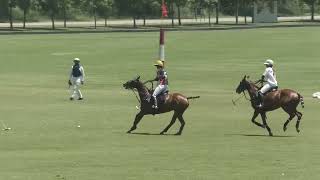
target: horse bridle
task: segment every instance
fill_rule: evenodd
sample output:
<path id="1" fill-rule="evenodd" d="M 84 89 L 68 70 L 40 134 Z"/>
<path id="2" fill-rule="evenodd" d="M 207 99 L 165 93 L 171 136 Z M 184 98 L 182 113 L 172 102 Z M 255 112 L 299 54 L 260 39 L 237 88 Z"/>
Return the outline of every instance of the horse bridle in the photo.
<path id="1" fill-rule="evenodd" d="M 141 102 L 135 91 L 134 91 L 134 89 L 131 89 L 134 94 L 138 102 L 141 104 Z M 153 82 L 149 82 L 149 83 L 151 83 L 151 86 L 152 86 L 152 92 L 154 90 Z M 143 83 L 143 84 L 146 84 L 146 83 Z M 148 83 L 148 82 L 147 82 Z"/>

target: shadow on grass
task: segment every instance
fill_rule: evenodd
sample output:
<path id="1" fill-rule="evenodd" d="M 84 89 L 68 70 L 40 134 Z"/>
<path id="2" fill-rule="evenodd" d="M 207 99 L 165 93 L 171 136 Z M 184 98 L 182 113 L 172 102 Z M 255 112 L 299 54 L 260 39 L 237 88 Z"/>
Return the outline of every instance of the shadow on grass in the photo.
<path id="1" fill-rule="evenodd" d="M 180 135 L 171 134 L 167 134 L 153 133 L 142 133 L 135 132 L 131 133 L 128 133 L 134 135 L 138 135 L 153 136 L 178 136 Z"/>
<path id="2" fill-rule="evenodd" d="M 272 137 L 277 138 L 288 138 L 295 137 L 297 136 L 292 136 L 288 135 L 288 136 L 279 135 L 275 135 L 271 136 L 267 135 L 251 134 L 225 134 L 225 136 L 238 136 L 253 137 L 269 137 L 274 138 Z"/>

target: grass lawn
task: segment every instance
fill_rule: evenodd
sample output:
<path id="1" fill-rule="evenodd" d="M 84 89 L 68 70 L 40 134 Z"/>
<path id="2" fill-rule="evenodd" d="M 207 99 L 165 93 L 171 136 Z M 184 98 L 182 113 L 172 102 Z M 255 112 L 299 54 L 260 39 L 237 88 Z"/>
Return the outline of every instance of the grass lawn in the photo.
<path id="1" fill-rule="evenodd" d="M 150 133 L 151 135 L 126 134 L 125 132 L 131 127 L 136 111 L 137 101 L 132 93 L 122 88 L 123 83 L 139 74 L 144 81 L 155 76 L 155 69 L 152 65 L 158 54 L 158 33 L 128 33 L 37 35 L 0 35 L 0 50 L 0 119 L 13 130 L 0 132 L 0 180 L 101 180 L 105 179 L 116 180 L 130 179 L 163 180 L 179 179 L 184 180 L 230 180 L 262 180 L 291 179 L 315 180 L 320 179 L 320 147 L 319 101 L 311 98 L 313 92 L 319 91 L 320 43 L 320 27 L 309 28 L 289 28 L 218 31 L 172 32 L 166 33 L 166 47 L 167 67 L 171 92 L 179 92 L 188 96 L 201 95 L 200 99 L 191 101 L 191 105 L 185 114 L 186 125 L 182 136 L 164 136 L 156 135 L 169 123 L 172 113 L 155 116 L 145 116 L 135 132 L 142 133 Z M 298 109 L 304 114 L 301 124 L 301 133 L 297 134 L 294 127 L 295 119 L 289 126 L 287 132 L 282 132 L 282 126 L 288 117 L 281 109 L 267 114 L 269 124 L 276 137 L 267 137 L 267 131 L 256 126 L 250 122 L 253 111 L 246 100 L 242 99 L 237 106 L 232 106 L 231 99 L 239 97 L 234 90 L 244 75 L 250 75 L 252 80 L 258 79 L 264 70 L 263 62 L 267 58 L 275 59 L 277 76 L 280 88 L 293 88 L 305 97 L 306 109 Z M 85 100 L 70 102 L 67 83 L 69 71 L 74 57 L 80 57 L 87 73 L 86 83 L 82 90 Z M 179 125 L 178 120 L 168 133 L 173 135 L 178 129 Z"/>

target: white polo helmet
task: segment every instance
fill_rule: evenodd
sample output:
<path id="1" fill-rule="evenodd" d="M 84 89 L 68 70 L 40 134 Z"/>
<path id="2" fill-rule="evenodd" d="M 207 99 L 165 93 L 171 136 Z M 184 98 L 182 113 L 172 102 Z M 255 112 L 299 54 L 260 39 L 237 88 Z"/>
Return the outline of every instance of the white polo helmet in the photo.
<path id="1" fill-rule="evenodd" d="M 270 59 L 267 59 L 264 64 L 265 65 L 269 65 L 273 66 L 274 65 L 274 61 Z"/>
<path id="2" fill-rule="evenodd" d="M 74 58 L 74 60 L 72 61 L 76 62 L 80 62 L 80 59 L 78 58 Z"/>

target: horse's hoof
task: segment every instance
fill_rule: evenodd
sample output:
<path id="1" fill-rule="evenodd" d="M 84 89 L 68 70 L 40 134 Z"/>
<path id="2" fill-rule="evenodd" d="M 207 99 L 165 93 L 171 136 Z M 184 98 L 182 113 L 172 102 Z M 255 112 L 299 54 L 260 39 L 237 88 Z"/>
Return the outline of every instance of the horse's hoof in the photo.
<path id="1" fill-rule="evenodd" d="M 127 134 L 130 134 L 131 133 L 130 129 L 128 132 L 127 130 Z"/>
<path id="2" fill-rule="evenodd" d="M 269 133 L 269 136 L 273 136 L 273 134 L 271 133 Z"/>
<path id="3" fill-rule="evenodd" d="M 284 133 L 287 129 L 286 127 L 283 127 L 283 128 Z"/>
<path id="4" fill-rule="evenodd" d="M 160 132 L 160 135 L 164 135 L 164 132 Z"/>
<path id="5" fill-rule="evenodd" d="M 300 130 L 298 129 L 296 129 L 297 133 L 300 133 Z"/>
<path id="6" fill-rule="evenodd" d="M 183 134 L 181 133 L 177 132 L 179 133 L 173 134 L 177 136 Z"/>

